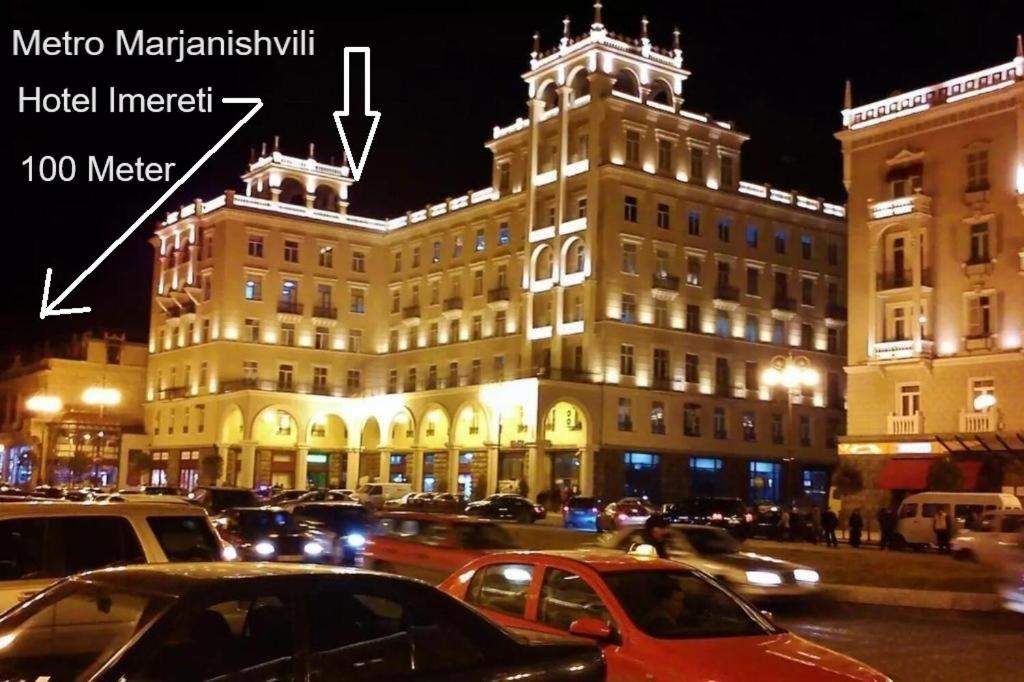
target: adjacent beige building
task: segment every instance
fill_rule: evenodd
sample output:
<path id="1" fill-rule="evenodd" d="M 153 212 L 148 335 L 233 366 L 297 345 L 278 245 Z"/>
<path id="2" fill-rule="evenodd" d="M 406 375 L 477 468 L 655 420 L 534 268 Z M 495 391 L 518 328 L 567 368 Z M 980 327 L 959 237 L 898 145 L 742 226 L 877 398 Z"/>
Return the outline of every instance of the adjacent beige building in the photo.
<path id="1" fill-rule="evenodd" d="M 654 46 L 644 24 L 639 39 L 611 34 L 597 10 L 592 26 L 545 51 L 537 44 L 523 78 L 530 98 L 525 116 L 492 132 L 493 173 L 486 187 L 388 219 L 363 218 L 349 213 L 350 169 L 283 154 L 276 143 L 253 160 L 243 177 L 245 188 L 174 211 L 156 231 L 146 413 L 154 468 L 160 480 L 179 480 L 184 462 L 215 461 L 224 481 L 253 484 L 353 486 L 371 479 L 408 480 L 415 489 L 462 490 L 476 496 L 524 483 L 532 494 L 566 485 L 610 499 L 636 493 L 663 501 L 697 493 L 777 499 L 826 492 L 837 438 L 844 428 L 846 325 L 846 230 L 843 207 L 787 190 L 741 180 L 741 145 L 748 138 L 731 123 L 682 106 L 687 72 L 677 37 L 669 50 Z M 821 382 L 789 398 L 764 386 L 761 376 L 773 357 L 792 353 L 807 359 Z"/>
<path id="2" fill-rule="evenodd" d="M 127 462 L 147 450 L 148 439 L 144 432 L 144 412 L 147 352 L 146 344 L 126 342 L 123 336 L 107 334 L 102 337 L 82 336 L 61 347 L 46 348 L 30 356 L 18 356 L 11 366 L 0 372 L 0 481 L 21 485 L 45 483 L 58 485 L 77 484 L 124 485 L 129 475 Z"/>
<path id="3" fill-rule="evenodd" d="M 1021 492 L 1020 459 L 1024 454 L 1024 352 L 1024 59 L 1018 37 L 1016 57 L 1010 62 L 854 108 L 848 99 L 843 115 L 844 129 L 838 133 L 844 156 L 844 178 L 849 194 L 850 246 L 850 300 L 848 436 L 841 440 L 840 455 L 865 470 L 867 488 L 883 503 L 890 491 L 899 494 L 925 488 L 928 467 L 934 457 L 950 455 L 961 465 L 965 488 Z"/>

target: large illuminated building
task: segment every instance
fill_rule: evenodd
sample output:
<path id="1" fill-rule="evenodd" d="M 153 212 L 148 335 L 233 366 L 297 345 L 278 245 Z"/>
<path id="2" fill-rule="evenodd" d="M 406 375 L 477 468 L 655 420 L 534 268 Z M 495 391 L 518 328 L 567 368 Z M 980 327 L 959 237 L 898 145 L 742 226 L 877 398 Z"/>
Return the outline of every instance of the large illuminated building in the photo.
<path id="1" fill-rule="evenodd" d="M 928 487 L 928 470 L 936 457 L 950 457 L 960 468 L 965 489 L 1024 491 L 1020 465 L 1024 452 L 1024 355 L 1021 348 L 1024 329 L 1024 56 L 1018 36 L 1016 58 L 1006 63 L 854 108 L 848 89 L 841 133 L 845 181 L 849 194 L 850 244 L 849 283 L 855 294 L 850 300 L 848 435 L 840 445 L 840 458 L 862 469 L 871 506 L 886 503 L 892 493 L 899 495 Z"/>
<path id="2" fill-rule="evenodd" d="M 610 499 L 634 493 L 665 501 L 693 493 L 777 500 L 826 490 L 844 420 L 846 230 L 843 206 L 741 179 L 741 145 L 748 138 L 731 123 L 683 107 L 686 71 L 677 31 L 669 50 L 652 44 L 645 20 L 639 39 L 614 36 L 603 26 L 598 3 L 592 25 L 580 36 L 569 31 L 551 50 L 535 45 L 524 79 L 529 95 L 528 111 L 510 125 L 496 127 L 486 146 L 494 153 L 493 174 L 485 188 L 385 220 L 348 213 L 352 177 L 348 168 L 283 154 L 276 143 L 255 158 L 242 178 L 246 188 L 175 211 L 156 231 L 147 417 L 155 463 L 220 458 L 223 481 L 252 484 L 355 486 L 365 480 L 408 480 L 415 489 L 461 491 L 480 496 L 507 487 L 537 492 L 569 486 Z M 807 366 L 793 376 L 810 382 L 773 388 L 761 380 L 773 359 Z"/>
<path id="3" fill-rule="evenodd" d="M 65 344 L 58 344 L 16 357 L 11 365 L 0 372 L 0 482 L 24 486 L 42 483 L 60 485 L 124 485 L 131 476 L 127 462 L 142 463 L 148 443 L 144 430 L 144 403 L 147 354 L 145 344 L 128 342 L 123 335 L 104 334 L 101 338 L 86 334 Z"/>

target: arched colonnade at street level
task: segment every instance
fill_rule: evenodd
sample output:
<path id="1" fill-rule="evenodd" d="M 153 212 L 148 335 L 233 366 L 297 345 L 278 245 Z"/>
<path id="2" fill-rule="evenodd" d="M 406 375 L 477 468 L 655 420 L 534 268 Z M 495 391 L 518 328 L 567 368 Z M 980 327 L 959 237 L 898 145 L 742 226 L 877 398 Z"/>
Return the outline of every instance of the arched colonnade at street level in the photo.
<path id="1" fill-rule="evenodd" d="M 531 497 L 551 487 L 570 486 L 583 493 L 592 490 L 593 427 L 589 413 L 581 402 L 561 397 L 545 404 L 543 417 L 538 419 L 536 391 L 524 401 L 490 399 L 484 386 L 481 397 L 430 401 L 416 407 L 406 404 L 402 397 L 389 395 L 340 403 L 281 400 L 252 401 L 251 405 L 232 403 L 222 409 L 217 431 L 217 452 L 223 461 L 221 483 L 249 486 L 278 484 L 300 488 L 304 481 L 315 486 L 356 487 L 360 482 L 393 480 L 409 482 L 414 490 L 461 491 L 479 498 L 500 488 L 521 490 L 523 480 Z"/>

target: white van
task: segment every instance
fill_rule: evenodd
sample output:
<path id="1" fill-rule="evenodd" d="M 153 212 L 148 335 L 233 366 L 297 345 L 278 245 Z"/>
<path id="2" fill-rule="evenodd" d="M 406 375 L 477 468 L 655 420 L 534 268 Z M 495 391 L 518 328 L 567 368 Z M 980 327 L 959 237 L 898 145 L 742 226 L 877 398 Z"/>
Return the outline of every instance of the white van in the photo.
<path id="1" fill-rule="evenodd" d="M 353 495 L 357 500 L 374 509 L 382 507 L 386 501 L 396 499 L 413 491 L 410 483 L 388 483 L 367 483 L 360 486 Z"/>
<path id="2" fill-rule="evenodd" d="M 0 613 L 28 598 L 58 579 L 79 572 L 109 566 L 148 563 L 221 560 L 223 551 L 221 541 L 204 510 L 191 504 L 148 502 L 92 502 L 41 501 L 37 502 L 13 502 L 0 505 Z"/>
<path id="3" fill-rule="evenodd" d="M 978 520 L 987 512 L 1009 509 L 1021 509 L 1021 502 L 1016 496 L 998 493 L 980 493 L 926 492 L 912 495 L 903 500 L 898 509 L 898 521 L 894 543 L 896 547 L 903 545 L 926 546 L 935 544 L 935 535 L 933 527 L 934 516 L 940 507 L 944 507 L 950 518 L 955 520 L 952 526 L 953 534 L 964 527 L 966 520 L 972 511 Z"/>

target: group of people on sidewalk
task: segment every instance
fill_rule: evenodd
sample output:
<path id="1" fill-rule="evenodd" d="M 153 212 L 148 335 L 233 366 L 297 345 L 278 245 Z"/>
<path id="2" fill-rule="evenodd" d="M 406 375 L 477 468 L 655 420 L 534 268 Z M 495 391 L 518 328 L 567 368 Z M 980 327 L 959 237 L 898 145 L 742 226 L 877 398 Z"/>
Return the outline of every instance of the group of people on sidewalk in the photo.
<path id="1" fill-rule="evenodd" d="M 836 534 L 839 524 L 839 518 L 833 510 L 826 508 L 824 512 L 815 504 L 810 509 L 806 523 L 796 514 L 784 509 L 781 514 L 778 522 L 780 539 L 799 540 L 803 538 L 810 542 L 817 544 L 823 540 L 829 547 L 838 547 L 838 540 Z M 856 546 L 859 546 L 859 532 Z"/>
<path id="2" fill-rule="evenodd" d="M 809 512 L 810 530 L 807 538 L 815 544 L 823 540 L 829 547 L 838 547 L 836 532 L 839 525 L 839 518 L 833 510 L 827 508 L 823 513 L 815 504 Z M 887 507 L 879 509 L 876 516 L 880 534 L 879 543 L 879 550 L 893 550 L 898 549 L 896 542 L 898 517 L 895 511 Z M 935 513 L 932 524 L 938 550 L 944 553 L 950 552 L 950 541 L 953 534 L 953 521 L 945 510 L 940 507 Z M 847 537 L 849 545 L 855 549 L 861 546 L 864 523 L 863 516 L 859 508 L 852 511 L 847 523 Z M 788 534 L 790 539 L 799 539 L 799 534 L 794 529 L 799 527 L 799 522 L 795 514 L 791 515 L 789 511 L 783 511 L 779 523 L 780 528 L 786 531 L 782 536 Z"/>

